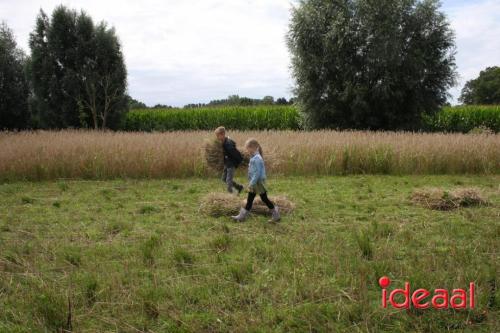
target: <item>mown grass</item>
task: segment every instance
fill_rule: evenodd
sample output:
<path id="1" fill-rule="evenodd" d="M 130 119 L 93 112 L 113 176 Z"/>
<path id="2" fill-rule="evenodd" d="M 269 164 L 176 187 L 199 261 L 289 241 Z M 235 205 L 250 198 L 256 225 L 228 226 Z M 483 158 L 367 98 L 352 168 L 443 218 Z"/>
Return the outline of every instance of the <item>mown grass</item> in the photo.
<path id="1" fill-rule="evenodd" d="M 217 179 L 203 179 L 86 181 L 14 182 L 0 186 L 0 332 L 51 331 L 71 328 L 76 332 L 311 332 L 389 332 L 498 331 L 499 306 L 498 275 L 500 223 L 500 176 L 450 176 L 404 176 L 294 177 L 270 179 L 268 186 L 271 194 L 287 194 L 297 205 L 296 210 L 279 224 L 269 225 L 266 217 L 253 217 L 245 224 L 234 224 L 227 218 L 212 218 L 198 214 L 198 202 L 207 192 L 225 188 Z M 394 281 L 391 287 L 400 287 L 409 280 L 413 288 L 465 288 L 471 280 L 477 284 L 477 304 L 474 310 L 443 310 L 401 311 L 381 308 L 378 278 L 385 274 Z M 488 197 L 490 205 L 446 211 L 437 211 L 413 205 L 410 199 L 414 189 L 427 186 L 444 188 L 477 187 Z"/>
<path id="2" fill-rule="evenodd" d="M 291 175 L 414 174 L 500 174 L 500 134 L 427 134 L 402 132 L 328 131 L 301 132 L 295 131 L 229 131 L 228 135 L 238 143 L 240 148 L 248 138 L 253 137 L 259 141 L 263 149 L 267 168 L 272 174 Z M 206 163 L 202 149 L 205 138 L 214 138 L 213 131 L 170 132 L 164 133 L 145 133 L 78 131 L 41 131 L 37 132 L 0 132 L 0 180 L 43 180 L 63 178 L 93 179 L 130 178 L 205 177 L 212 174 Z"/>

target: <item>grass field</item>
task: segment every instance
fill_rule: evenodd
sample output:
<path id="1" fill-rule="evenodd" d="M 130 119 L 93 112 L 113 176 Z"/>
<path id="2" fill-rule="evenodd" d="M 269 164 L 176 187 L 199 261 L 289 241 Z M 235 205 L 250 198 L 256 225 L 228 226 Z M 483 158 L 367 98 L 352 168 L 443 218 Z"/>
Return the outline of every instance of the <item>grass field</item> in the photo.
<path id="1" fill-rule="evenodd" d="M 297 210 L 277 225 L 267 225 L 265 217 L 254 217 L 244 224 L 234 224 L 227 218 L 211 218 L 198 214 L 199 201 L 207 192 L 224 189 L 216 179 L 203 179 L 13 182 L 0 184 L 0 332 L 48 332 L 71 327 L 76 332 L 347 332 L 493 332 L 499 329 L 498 259 L 500 232 L 500 177 L 496 175 L 470 176 L 371 176 L 270 178 L 270 194 L 287 194 L 297 205 Z M 413 288 L 465 288 L 471 280 L 478 286 L 475 310 L 419 310 L 401 311 L 380 308 L 381 291 L 376 280 L 383 275 L 391 276 L 394 287 L 402 287 L 404 281 L 410 281 Z M 491 205 L 450 211 L 435 211 L 412 205 L 409 198 L 414 189 L 428 186 L 448 187 L 477 186 L 490 201 Z"/>

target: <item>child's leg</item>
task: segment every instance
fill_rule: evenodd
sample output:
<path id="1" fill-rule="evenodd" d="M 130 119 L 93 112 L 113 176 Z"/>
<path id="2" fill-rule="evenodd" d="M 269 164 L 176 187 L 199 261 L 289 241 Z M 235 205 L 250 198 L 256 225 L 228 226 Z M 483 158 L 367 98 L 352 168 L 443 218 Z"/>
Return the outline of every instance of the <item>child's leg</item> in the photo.
<path id="1" fill-rule="evenodd" d="M 254 199 L 255 199 L 256 195 L 257 194 L 253 192 L 249 192 L 248 194 L 247 201 L 245 208 L 248 211 L 250 211 L 252 207 Z"/>
<path id="2" fill-rule="evenodd" d="M 225 168 L 226 172 L 226 177 L 225 182 L 227 186 L 227 191 L 230 193 L 234 192 L 233 191 L 233 180 L 235 169 L 236 168 L 227 167 L 229 168 Z"/>
<path id="3" fill-rule="evenodd" d="M 222 182 L 226 183 L 227 173 L 227 169 L 224 165 L 223 172 L 221 178 Z"/>
<path id="4" fill-rule="evenodd" d="M 240 193 L 243 189 L 243 185 L 238 184 L 238 183 L 233 180 L 232 183 L 233 187 L 237 189 Z"/>
<path id="5" fill-rule="evenodd" d="M 260 194 L 260 197 L 265 204 L 266 204 L 269 209 L 274 209 L 274 205 L 269 199 L 267 196 L 267 192 L 263 192 L 265 193 Z"/>

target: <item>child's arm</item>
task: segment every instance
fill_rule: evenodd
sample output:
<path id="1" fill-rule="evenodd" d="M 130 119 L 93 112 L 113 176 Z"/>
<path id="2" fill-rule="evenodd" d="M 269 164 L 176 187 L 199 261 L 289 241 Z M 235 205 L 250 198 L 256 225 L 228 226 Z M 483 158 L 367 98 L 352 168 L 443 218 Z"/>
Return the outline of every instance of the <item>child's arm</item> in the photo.
<path id="1" fill-rule="evenodd" d="M 238 161 L 240 153 L 239 152 L 235 146 L 235 145 L 230 144 L 227 140 L 224 144 L 224 147 L 227 153 L 234 162 Z"/>

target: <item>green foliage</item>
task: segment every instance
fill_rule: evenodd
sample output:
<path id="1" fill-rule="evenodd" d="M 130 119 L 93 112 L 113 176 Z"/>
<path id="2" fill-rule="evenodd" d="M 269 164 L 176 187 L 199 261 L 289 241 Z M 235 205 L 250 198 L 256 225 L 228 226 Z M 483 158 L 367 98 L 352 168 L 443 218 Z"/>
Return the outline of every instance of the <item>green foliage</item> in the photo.
<path id="1" fill-rule="evenodd" d="M 210 130 L 222 125 L 232 129 L 247 130 L 280 129 L 299 129 L 299 115 L 295 107 L 291 106 L 266 106 L 244 107 L 234 106 L 236 107 L 211 107 L 187 109 L 136 110 L 129 111 L 126 116 L 123 124 L 122 129 L 126 130 L 141 131 L 163 131 L 186 130 Z"/>
<path id="2" fill-rule="evenodd" d="M 489 67 L 482 71 L 480 73 L 479 77 L 469 81 L 465 84 L 459 100 L 465 104 L 484 104 L 488 105 L 495 104 L 500 104 L 500 67 L 495 66 L 493 67 Z"/>
<path id="3" fill-rule="evenodd" d="M 479 132 L 482 127 L 486 133 L 487 129 L 497 133 L 500 132 L 500 105 L 491 106 L 477 105 L 471 105 L 469 106 L 446 107 L 434 116 L 428 116 L 424 118 L 426 129 L 435 131 L 452 132 L 460 132 L 464 133 L 471 132 Z"/>
<path id="4" fill-rule="evenodd" d="M 230 247 L 232 242 L 231 238 L 227 233 L 222 235 L 221 235 L 212 240 L 210 244 L 212 249 L 218 253 L 227 251 Z"/>
<path id="5" fill-rule="evenodd" d="M 148 265 L 149 266 L 153 266 L 156 262 L 156 258 L 158 255 L 158 250 L 161 244 L 161 238 L 155 235 L 151 236 L 148 240 L 144 242 L 141 249 L 142 251 L 143 260 L 144 264 Z"/>
<path id="6" fill-rule="evenodd" d="M 212 100 L 208 103 L 193 103 L 185 105 L 184 108 L 192 108 L 214 106 L 220 107 L 227 106 L 247 106 L 270 105 L 290 105 L 294 103 L 293 97 L 288 101 L 283 97 L 278 98 L 275 102 L 274 97 L 270 96 L 265 96 L 261 99 L 258 99 L 246 97 L 241 97 L 238 95 L 231 95 L 224 99 Z"/>
<path id="7" fill-rule="evenodd" d="M 127 95 L 128 105 L 129 109 L 143 109 L 147 108 L 147 106 L 146 104 L 131 97 Z"/>
<path id="8" fill-rule="evenodd" d="M 139 213 L 142 214 L 150 214 L 160 212 L 160 209 L 158 207 L 150 205 L 144 205 L 139 209 Z"/>
<path id="9" fill-rule="evenodd" d="M 67 311 L 64 298 L 59 291 L 46 288 L 46 289 L 35 295 L 34 294 L 33 309 L 34 315 L 42 320 L 46 328 L 51 331 L 63 331 L 63 329 L 67 328 L 66 315 Z"/>
<path id="10" fill-rule="evenodd" d="M 176 248 L 173 253 L 173 257 L 175 264 L 178 268 L 183 269 L 188 268 L 192 266 L 195 260 L 194 255 L 185 249 L 181 248 Z"/>
<path id="11" fill-rule="evenodd" d="M 367 230 L 361 230 L 363 231 L 358 231 L 355 235 L 356 242 L 361 252 L 363 258 L 368 259 L 372 259 L 373 257 L 373 250 L 371 238 Z"/>
<path id="12" fill-rule="evenodd" d="M 292 57 L 293 75 L 296 81 L 295 92 L 301 112 L 305 115 L 305 127 L 316 128 L 397 129 L 418 129 L 422 114 L 437 112 L 446 101 L 448 88 L 455 83 L 454 37 L 444 14 L 439 11 L 439 2 L 435 0 L 386 0 L 382 1 L 360 0 L 304 0 L 293 10 L 288 36 L 288 44 Z"/>
<path id="13" fill-rule="evenodd" d="M 252 264 L 248 262 L 243 262 L 245 263 L 237 263 L 232 265 L 227 268 L 229 275 L 233 281 L 239 284 L 246 284 L 250 282 L 252 278 L 253 270 Z"/>
<path id="14" fill-rule="evenodd" d="M 101 128 L 115 128 L 119 122 L 121 114 L 127 109 L 126 88 L 126 70 L 120 44 L 113 28 L 108 28 L 104 22 L 96 25 L 87 13 L 68 9 L 61 5 L 54 10 L 50 19 L 42 10 L 38 16 L 34 30 L 30 35 L 30 46 L 32 54 L 30 65 L 30 72 L 34 93 L 33 106 L 38 126 L 48 128 L 84 127 Z"/>
<path id="15" fill-rule="evenodd" d="M 23 129 L 28 127 L 29 117 L 28 96 L 29 98 L 29 85 L 25 73 L 25 69 L 27 60 L 22 50 L 18 49 L 12 32 L 5 23 L 1 23 L 0 26 L 0 130 L 5 129 Z"/>

